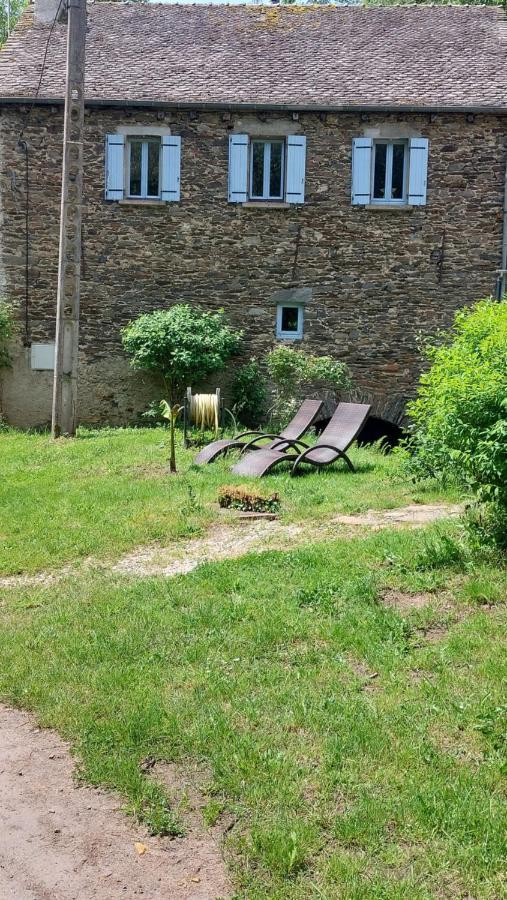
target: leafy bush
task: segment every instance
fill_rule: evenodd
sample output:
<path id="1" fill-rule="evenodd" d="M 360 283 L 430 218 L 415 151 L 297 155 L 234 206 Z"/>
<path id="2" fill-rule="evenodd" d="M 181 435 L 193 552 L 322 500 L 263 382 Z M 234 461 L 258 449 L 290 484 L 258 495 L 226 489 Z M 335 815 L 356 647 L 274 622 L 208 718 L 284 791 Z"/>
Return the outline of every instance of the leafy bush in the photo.
<path id="1" fill-rule="evenodd" d="M 266 411 L 267 391 L 265 380 L 260 367 L 255 359 L 252 359 L 237 369 L 232 388 L 232 407 L 234 415 L 242 422 L 250 426 L 258 425 Z"/>
<path id="2" fill-rule="evenodd" d="M 122 342 L 133 368 L 159 374 L 164 380 L 170 404 L 182 400 L 186 385 L 200 382 L 213 373 L 224 368 L 231 355 L 237 351 L 242 332 L 235 331 L 227 324 L 223 312 L 208 312 L 182 303 L 165 310 L 159 310 L 141 316 L 122 329 Z"/>
<path id="3" fill-rule="evenodd" d="M 453 327 L 437 345 L 427 348 L 426 355 L 432 366 L 421 378 L 416 400 L 409 405 L 408 412 L 412 422 L 412 432 L 408 446 L 412 455 L 411 466 L 416 475 L 426 475 L 455 480 L 470 489 L 481 503 L 487 504 L 482 522 L 490 521 L 487 530 L 495 530 L 494 522 L 507 522 L 507 302 L 484 300 L 457 313 Z M 507 546 L 507 532 L 501 525 L 497 538 Z"/>
<path id="4" fill-rule="evenodd" d="M 10 366 L 10 355 L 8 349 L 8 342 L 12 336 L 14 331 L 14 322 L 12 312 L 10 306 L 0 299 L 0 368 Z"/>
<path id="5" fill-rule="evenodd" d="M 220 507 L 238 509 L 245 511 L 262 512 L 275 512 L 279 510 L 280 506 L 280 498 L 278 493 L 266 494 L 260 493 L 258 489 L 254 487 L 250 488 L 247 486 L 224 486 L 219 490 L 218 501 Z"/>
<path id="6" fill-rule="evenodd" d="M 184 390 L 187 385 L 201 381 L 211 374 L 224 368 L 231 355 L 237 350 L 242 332 L 235 331 L 227 324 L 223 312 L 212 313 L 184 304 L 177 304 L 166 310 L 159 310 L 141 316 L 127 325 L 121 332 L 123 345 L 134 369 L 151 372 L 163 378 L 169 400 L 161 414 L 169 420 L 171 432 L 170 471 L 176 472 L 174 441 L 174 432 L 177 415 L 176 406 L 182 402 Z"/>
<path id="7" fill-rule="evenodd" d="M 346 365 L 328 356 L 315 356 L 302 350 L 280 345 L 267 355 L 267 368 L 273 384 L 275 393 L 273 411 L 274 419 L 284 423 L 299 405 L 301 398 L 310 392 L 319 389 L 326 392 L 332 391 L 334 393 L 350 386 L 350 375 Z"/>

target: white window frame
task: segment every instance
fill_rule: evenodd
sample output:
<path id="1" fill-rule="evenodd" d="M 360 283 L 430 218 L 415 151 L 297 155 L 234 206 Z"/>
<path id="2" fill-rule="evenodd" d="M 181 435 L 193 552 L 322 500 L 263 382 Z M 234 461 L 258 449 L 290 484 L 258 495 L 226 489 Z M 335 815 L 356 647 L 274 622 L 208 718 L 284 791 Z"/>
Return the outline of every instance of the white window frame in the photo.
<path id="1" fill-rule="evenodd" d="M 250 137 L 249 142 L 249 198 L 253 201 L 284 201 L 286 193 L 286 140 L 282 138 L 264 138 Z M 271 147 L 274 143 L 282 146 L 281 167 L 281 182 L 280 180 L 281 191 L 279 195 L 270 195 L 270 183 Z M 262 195 L 254 195 L 253 190 L 253 156 L 255 144 L 264 144 L 264 160 L 263 183 L 263 190 Z"/>
<path id="2" fill-rule="evenodd" d="M 130 134 L 126 136 L 126 180 L 125 197 L 134 200 L 159 200 L 161 197 L 161 174 L 162 152 L 162 138 L 156 135 L 139 136 Z M 159 152 L 158 179 L 158 194 L 148 194 L 148 143 L 158 143 Z M 131 158 L 132 144 L 141 144 L 141 193 L 133 196 L 130 192 Z"/>
<path id="3" fill-rule="evenodd" d="M 304 306 L 299 303 L 281 303 L 277 305 L 276 322 L 276 338 L 283 340 L 300 340 L 303 338 L 304 322 Z M 285 308 L 297 309 L 298 313 L 298 326 L 297 331 L 285 331 L 282 329 L 283 311 Z"/>
<path id="4" fill-rule="evenodd" d="M 372 163 L 371 174 L 371 198 L 370 202 L 374 204 L 407 205 L 408 201 L 409 167 L 410 162 L 409 147 L 408 141 L 404 139 L 379 139 L 373 141 Z M 392 173 L 393 151 L 394 145 L 400 145 L 404 147 L 403 194 L 401 198 L 392 198 L 391 194 L 392 186 Z M 376 152 L 378 146 L 387 146 L 386 159 L 385 197 L 375 199 L 374 192 Z"/>

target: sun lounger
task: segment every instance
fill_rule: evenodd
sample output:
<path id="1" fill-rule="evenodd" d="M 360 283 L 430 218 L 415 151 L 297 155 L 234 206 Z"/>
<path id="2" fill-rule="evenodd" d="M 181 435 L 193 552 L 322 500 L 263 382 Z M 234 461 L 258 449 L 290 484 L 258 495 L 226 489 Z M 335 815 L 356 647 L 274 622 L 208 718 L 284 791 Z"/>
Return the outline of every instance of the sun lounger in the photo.
<path id="1" fill-rule="evenodd" d="M 329 423 L 313 446 L 307 447 L 300 451 L 285 452 L 280 446 L 271 446 L 243 456 L 232 469 L 233 474 L 261 477 L 280 464 L 292 463 L 291 473 L 293 476 L 304 462 L 317 467 L 327 466 L 338 460 L 343 460 L 352 472 L 354 468 L 346 452 L 361 430 L 369 414 L 371 408 L 368 404 L 344 403 L 338 405 Z"/>

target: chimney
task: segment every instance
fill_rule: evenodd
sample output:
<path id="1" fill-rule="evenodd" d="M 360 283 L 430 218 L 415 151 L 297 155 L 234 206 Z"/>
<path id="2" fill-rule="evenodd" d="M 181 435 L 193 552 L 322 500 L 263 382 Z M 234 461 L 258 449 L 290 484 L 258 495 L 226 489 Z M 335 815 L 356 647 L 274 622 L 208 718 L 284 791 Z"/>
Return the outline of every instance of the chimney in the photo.
<path id="1" fill-rule="evenodd" d="M 43 25 L 51 25 L 58 15 L 58 22 L 65 18 L 67 10 L 67 0 L 34 0 L 34 20 L 36 24 Z"/>

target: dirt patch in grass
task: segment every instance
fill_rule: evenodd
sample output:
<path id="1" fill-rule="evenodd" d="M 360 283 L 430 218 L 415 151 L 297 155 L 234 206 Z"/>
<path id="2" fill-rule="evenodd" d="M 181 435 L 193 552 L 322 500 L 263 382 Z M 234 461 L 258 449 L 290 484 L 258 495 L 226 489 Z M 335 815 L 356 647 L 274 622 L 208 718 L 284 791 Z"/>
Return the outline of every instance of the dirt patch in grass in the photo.
<path id="1" fill-rule="evenodd" d="M 347 661 L 350 667 L 358 679 L 362 682 L 361 686 L 361 690 L 369 691 L 378 689 L 381 685 L 379 679 L 379 673 L 373 670 L 366 665 L 364 661 L 349 655 Z"/>
<path id="2" fill-rule="evenodd" d="M 388 607 L 404 613 L 424 608 L 435 600 L 435 596 L 427 592 L 408 593 L 397 590 L 386 590 L 381 595 L 380 600 L 382 604 Z"/>
<path id="3" fill-rule="evenodd" d="M 154 837 L 120 812 L 121 801 L 113 795 L 87 787 L 76 787 L 73 781 L 74 764 L 67 746 L 54 732 L 37 728 L 29 715 L 0 706 L 0 831 L 2 835 L 0 851 L 0 896 L 5 900 L 72 900 L 77 897 L 98 900 L 131 900 L 141 895 L 154 900 L 212 900 L 231 897 L 231 889 L 218 846 L 210 832 L 192 827 L 186 837 L 174 839 Z"/>
<path id="4" fill-rule="evenodd" d="M 170 799 L 171 806 L 189 832 L 205 830 L 212 835 L 217 844 L 221 842 L 234 825 L 234 819 L 226 814 L 219 797 L 210 792 L 211 776 L 202 770 L 195 768 L 185 768 L 175 763 L 157 762 L 152 771 L 152 777 L 164 786 Z"/>
<path id="5" fill-rule="evenodd" d="M 436 521 L 444 517 L 457 517 L 463 510 L 462 505 L 438 504 L 413 504 L 405 507 L 383 511 L 375 511 L 371 510 L 365 513 L 356 515 L 342 515 L 335 517 L 333 521 L 343 525 L 368 527 L 374 530 L 391 526 L 403 526 L 420 527 Z"/>

